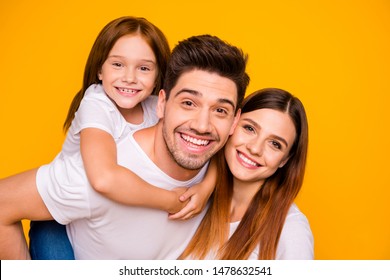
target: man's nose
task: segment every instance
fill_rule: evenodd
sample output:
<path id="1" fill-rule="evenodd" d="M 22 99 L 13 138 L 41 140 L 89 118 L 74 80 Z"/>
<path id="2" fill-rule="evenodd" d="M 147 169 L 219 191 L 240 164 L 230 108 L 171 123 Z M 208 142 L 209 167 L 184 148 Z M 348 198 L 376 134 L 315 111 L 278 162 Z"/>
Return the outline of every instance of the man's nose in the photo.
<path id="1" fill-rule="evenodd" d="M 204 110 L 200 110 L 194 117 L 194 118 L 191 123 L 191 128 L 195 130 L 200 133 L 210 133 L 211 131 L 211 126 L 212 128 L 210 113 L 207 109 L 202 109 Z"/>

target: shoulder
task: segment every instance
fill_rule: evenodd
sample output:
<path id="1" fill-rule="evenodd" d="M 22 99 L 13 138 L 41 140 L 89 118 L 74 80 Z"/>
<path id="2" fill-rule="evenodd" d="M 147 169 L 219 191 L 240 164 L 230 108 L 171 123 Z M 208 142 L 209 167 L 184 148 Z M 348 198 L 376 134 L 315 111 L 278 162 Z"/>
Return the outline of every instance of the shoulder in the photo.
<path id="1" fill-rule="evenodd" d="M 286 217 L 286 221 L 284 222 L 290 222 L 294 223 L 295 222 L 299 222 L 308 223 L 308 219 L 306 217 L 300 210 L 295 203 L 293 203 L 290 208 Z"/>
<path id="2" fill-rule="evenodd" d="M 276 259 L 314 259 L 314 242 L 312 232 L 307 218 L 299 209 L 294 203 L 290 208 L 285 221 L 280 238 L 278 245 Z"/>
<path id="3" fill-rule="evenodd" d="M 73 133 L 79 133 L 83 129 L 92 127 L 101 129 L 112 135 L 116 139 L 122 134 L 126 126 L 126 123 L 123 117 L 112 101 L 108 98 L 101 84 L 93 84 L 87 89 L 73 120 L 72 125 L 73 129 L 72 130 Z"/>
<path id="4" fill-rule="evenodd" d="M 96 103 L 105 104 L 111 107 L 115 106 L 114 104 L 108 97 L 104 90 L 103 86 L 100 84 L 91 84 L 85 92 L 82 102 L 92 102 Z"/>
<path id="5" fill-rule="evenodd" d="M 107 96 L 101 84 L 91 84 L 85 92 L 83 98 L 77 111 L 78 114 L 92 112 L 96 111 L 101 113 L 104 112 L 113 112 L 117 111 L 115 106 L 111 100 Z"/>

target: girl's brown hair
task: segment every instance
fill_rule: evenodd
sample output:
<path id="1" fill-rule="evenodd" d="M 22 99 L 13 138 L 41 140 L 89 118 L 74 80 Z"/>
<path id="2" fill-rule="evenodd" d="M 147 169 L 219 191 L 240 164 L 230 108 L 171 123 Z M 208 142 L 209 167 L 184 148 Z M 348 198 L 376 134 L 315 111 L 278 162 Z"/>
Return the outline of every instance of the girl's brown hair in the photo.
<path id="1" fill-rule="evenodd" d="M 253 93 L 245 99 L 242 109 L 242 114 L 264 108 L 277 110 L 289 114 L 294 124 L 296 131 L 296 137 L 290 152 L 288 162 L 267 179 L 253 198 L 237 229 L 232 236 L 228 239 L 230 219 L 230 205 L 233 194 L 233 176 L 227 165 L 221 150 L 216 157 L 219 168 L 219 179 L 212 197 L 210 208 L 190 243 L 180 258 L 189 257 L 202 260 L 210 251 L 217 252 L 217 259 L 248 259 L 255 247 L 260 246 L 259 259 L 275 259 L 276 251 L 280 235 L 288 212 L 302 185 L 305 171 L 308 145 L 308 125 L 305 110 L 300 100 L 284 90 L 273 88 L 267 88 Z"/>
<path id="2" fill-rule="evenodd" d="M 127 16 L 116 19 L 108 23 L 101 31 L 97 37 L 91 50 L 85 67 L 82 87 L 73 99 L 63 126 L 64 130 L 68 130 L 74 117 L 75 113 L 78 109 L 85 92 L 90 85 L 101 83 L 101 81 L 97 78 L 100 71 L 111 50 L 118 39 L 126 35 L 133 34 L 140 34 L 146 41 L 153 51 L 157 61 L 158 73 L 156 80 L 156 85 L 152 94 L 157 94 L 162 87 L 169 57 L 170 57 L 170 48 L 167 39 L 160 29 L 145 19 L 144 18 Z"/>

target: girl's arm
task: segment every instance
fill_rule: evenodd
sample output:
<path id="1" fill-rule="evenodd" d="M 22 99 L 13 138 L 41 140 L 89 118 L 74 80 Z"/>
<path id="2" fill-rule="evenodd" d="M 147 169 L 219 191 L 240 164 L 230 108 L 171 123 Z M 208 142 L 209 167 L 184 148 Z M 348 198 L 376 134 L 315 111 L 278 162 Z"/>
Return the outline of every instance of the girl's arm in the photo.
<path id="1" fill-rule="evenodd" d="M 86 128 L 81 131 L 80 136 L 80 147 L 85 169 L 89 182 L 95 190 L 110 199 L 123 204 L 135 206 L 141 206 L 163 210 L 169 213 L 175 213 L 183 208 L 185 204 L 179 200 L 179 195 L 184 192 L 187 188 L 177 189 L 170 191 L 156 187 L 146 182 L 128 169 L 117 164 L 117 151 L 116 144 L 112 136 L 108 133 L 102 130 L 95 128 Z"/>
<path id="2" fill-rule="evenodd" d="M 212 158 L 209 165 L 206 175 L 202 181 L 202 182 L 191 187 L 182 195 L 180 196 L 180 200 L 184 202 L 190 199 L 185 207 L 177 213 L 168 215 L 170 219 L 181 219 L 185 220 L 193 217 L 200 213 L 204 208 L 206 206 L 207 202 L 215 188 L 215 186 L 217 179 L 217 168 L 216 164 L 215 159 Z"/>

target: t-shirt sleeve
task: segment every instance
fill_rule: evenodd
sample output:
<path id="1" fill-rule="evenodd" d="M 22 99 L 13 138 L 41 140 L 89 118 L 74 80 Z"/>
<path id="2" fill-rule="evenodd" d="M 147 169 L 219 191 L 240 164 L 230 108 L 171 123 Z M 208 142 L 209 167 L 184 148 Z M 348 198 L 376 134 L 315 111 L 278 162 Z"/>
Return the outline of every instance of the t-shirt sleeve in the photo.
<path id="1" fill-rule="evenodd" d="M 72 162 L 64 162 L 56 158 L 51 164 L 41 166 L 38 170 L 36 178 L 38 191 L 46 206 L 54 219 L 61 224 L 67 224 L 75 220 L 83 218 L 89 218 L 91 214 L 89 204 L 89 198 L 88 189 L 86 186 L 87 179 L 84 172 L 73 172 L 71 177 L 63 170 L 67 169 L 72 169 Z"/>
<path id="2" fill-rule="evenodd" d="M 310 260 L 314 259 L 314 242 L 312 233 L 310 227 L 309 223 L 305 215 L 300 212 L 294 213 L 288 215 L 284 224 L 278 245 L 276 259 L 283 260 Z"/>
<path id="3" fill-rule="evenodd" d="M 73 127 L 72 132 L 74 135 L 80 133 L 82 129 L 89 128 L 97 128 L 102 130 L 108 133 L 114 137 L 114 139 L 118 138 L 124 128 L 120 118 L 120 114 L 112 102 L 108 99 L 103 99 L 90 96 L 83 99 L 75 115 L 75 118 L 72 124 Z"/>

